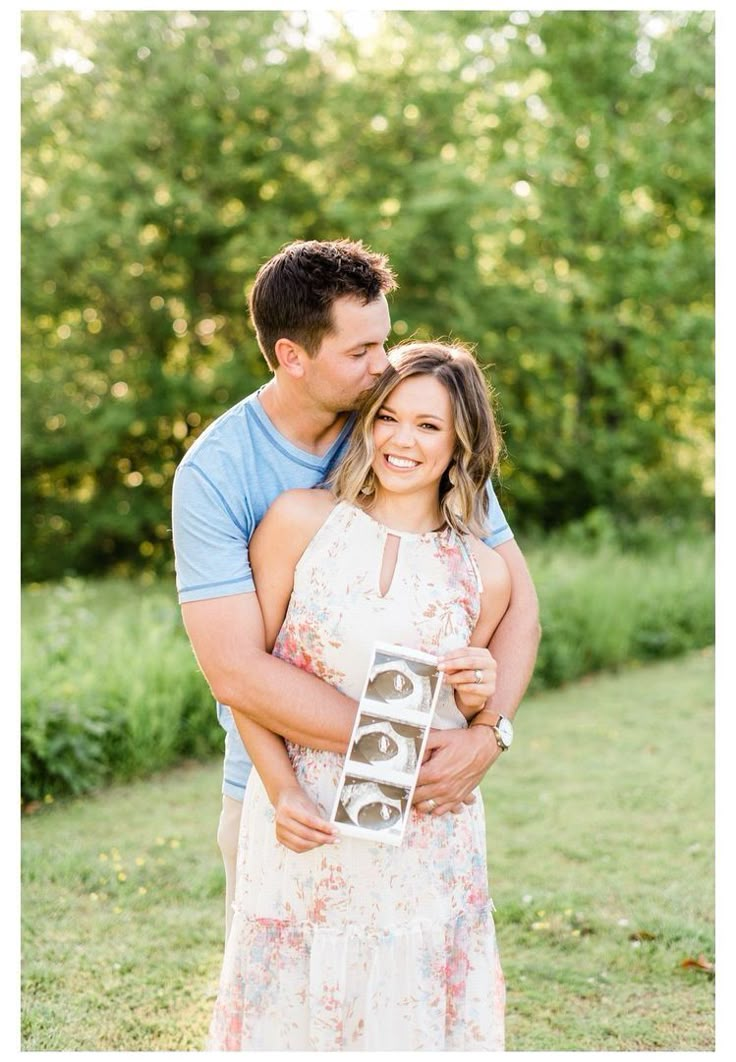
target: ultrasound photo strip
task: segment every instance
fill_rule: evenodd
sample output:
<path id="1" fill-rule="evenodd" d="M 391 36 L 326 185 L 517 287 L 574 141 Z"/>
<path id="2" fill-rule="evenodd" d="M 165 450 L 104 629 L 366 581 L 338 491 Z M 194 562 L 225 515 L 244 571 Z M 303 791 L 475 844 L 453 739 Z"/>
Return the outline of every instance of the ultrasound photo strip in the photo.
<path id="1" fill-rule="evenodd" d="M 401 843 L 411 807 L 411 802 L 443 677 L 436 669 L 436 657 L 402 646 L 377 643 L 374 648 L 336 796 L 331 818 L 343 834 L 397 845 Z"/>

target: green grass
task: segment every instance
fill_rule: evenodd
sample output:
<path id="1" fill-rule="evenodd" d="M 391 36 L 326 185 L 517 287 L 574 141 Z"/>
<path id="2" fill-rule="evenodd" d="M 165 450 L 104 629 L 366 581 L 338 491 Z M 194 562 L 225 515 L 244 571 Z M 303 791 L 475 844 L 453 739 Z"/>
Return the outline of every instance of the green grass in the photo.
<path id="1" fill-rule="evenodd" d="M 687 957 L 714 959 L 714 749 L 712 652 L 705 651 L 678 662 L 633 669 L 534 697 L 520 710 L 515 748 L 485 780 L 491 886 L 499 909 L 498 932 L 508 987 L 508 1031 L 510 1045 L 519 1050 L 713 1050 L 713 986 L 707 974 L 680 966 Z"/>
<path id="2" fill-rule="evenodd" d="M 680 965 L 687 957 L 714 959 L 713 655 L 709 649 L 675 661 L 629 669 L 528 698 L 518 714 L 514 748 L 492 770 L 484 783 L 491 883 L 508 994 L 507 1045 L 511 1051 L 714 1050 L 713 982 L 709 974 Z M 220 762 L 206 766 L 188 765 L 152 779 L 44 807 L 23 820 L 23 1049 L 29 1051 L 200 1050 L 207 1030 L 221 958 L 224 879 L 214 839 L 219 802 Z"/>
<path id="3" fill-rule="evenodd" d="M 200 1050 L 217 984 L 222 945 L 224 875 L 214 837 L 220 802 L 221 764 L 183 766 L 144 782 L 112 787 L 102 793 L 52 805 L 24 819 L 22 914 L 24 1000 L 22 1026 L 24 1049 L 49 1051 L 166 1050 Z"/>

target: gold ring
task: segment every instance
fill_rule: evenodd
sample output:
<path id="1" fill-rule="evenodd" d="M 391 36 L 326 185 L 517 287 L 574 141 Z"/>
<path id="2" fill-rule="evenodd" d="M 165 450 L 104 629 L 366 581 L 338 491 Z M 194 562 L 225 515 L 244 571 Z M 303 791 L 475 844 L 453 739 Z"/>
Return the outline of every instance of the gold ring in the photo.
<path id="1" fill-rule="evenodd" d="M 475 679 L 475 684 L 480 684 L 483 680 L 483 672 L 479 669 L 475 669 L 474 673 Z"/>
<path id="2" fill-rule="evenodd" d="M 437 802 L 433 799 L 435 798 L 430 798 L 426 801 L 430 811 L 433 811 L 437 806 Z"/>

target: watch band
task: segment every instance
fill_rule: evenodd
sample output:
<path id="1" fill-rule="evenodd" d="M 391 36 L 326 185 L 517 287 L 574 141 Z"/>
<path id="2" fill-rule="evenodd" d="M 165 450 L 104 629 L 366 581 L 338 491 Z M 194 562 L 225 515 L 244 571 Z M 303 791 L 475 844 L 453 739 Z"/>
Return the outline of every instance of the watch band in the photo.
<path id="1" fill-rule="evenodd" d="M 482 709 L 472 717 L 468 726 L 481 725 L 489 726 L 495 728 L 499 723 L 501 716 L 497 713 L 495 713 L 488 709 Z"/>
<path id="2" fill-rule="evenodd" d="M 504 752 L 508 750 L 508 746 L 503 742 L 498 726 L 502 716 L 487 709 L 482 709 L 470 720 L 469 727 L 476 726 L 487 726 L 491 728 L 496 739 L 499 748 Z"/>

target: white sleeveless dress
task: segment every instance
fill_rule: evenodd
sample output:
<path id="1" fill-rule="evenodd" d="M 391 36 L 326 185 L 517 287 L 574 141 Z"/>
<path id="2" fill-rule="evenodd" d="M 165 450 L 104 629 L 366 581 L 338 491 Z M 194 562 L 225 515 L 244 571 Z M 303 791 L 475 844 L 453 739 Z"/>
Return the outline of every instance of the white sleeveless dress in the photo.
<path id="1" fill-rule="evenodd" d="M 431 816 L 412 811 L 401 847 L 344 836 L 339 843 L 298 855 L 276 842 L 273 811 L 257 773 L 252 771 L 246 791 L 241 828 L 234 913 L 207 1050 L 396 1050 L 503 1050 L 505 993 L 487 884 L 485 824 L 481 796 L 456 815 Z M 468 643 L 480 610 L 479 573 L 465 540 L 450 529 L 421 535 L 390 531 L 354 505 L 338 503 L 305 551 L 296 569 L 292 599 L 273 653 L 359 698 L 375 641 L 391 642 L 433 653 Z M 327 815 L 331 811 L 344 757 L 287 743 L 298 782 Z M 401 537 L 396 566 L 389 590 L 381 596 L 378 581 L 388 534 Z M 435 726 L 466 725 L 445 687 Z"/>

